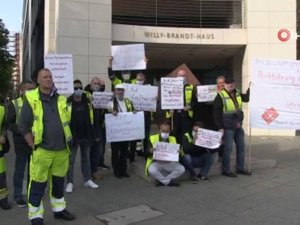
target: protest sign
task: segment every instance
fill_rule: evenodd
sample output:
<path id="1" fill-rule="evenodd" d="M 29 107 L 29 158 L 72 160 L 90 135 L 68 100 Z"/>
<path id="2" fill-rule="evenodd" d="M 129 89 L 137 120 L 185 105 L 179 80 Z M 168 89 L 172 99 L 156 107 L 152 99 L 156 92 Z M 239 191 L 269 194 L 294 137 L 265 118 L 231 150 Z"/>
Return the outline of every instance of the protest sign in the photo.
<path id="1" fill-rule="evenodd" d="M 119 112 L 117 116 L 115 116 L 111 114 L 105 114 L 105 118 L 106 136 L 107 142 L 112 142 L 127 141 L 144 139 L 145 138 L 144 127 L 144 112 L 139 112 L 135 113 L 129 112 L 122 112 L 124 113 L 120 113 Z"/>
<path id="2" fill-rule="evenodd" d="M 214 100 L 217 94 L 217 85 L 204 85 L 200 86 L 197 86 L 197 98 L 198 102 L 209 102 Z"/>
<path id="3" fill-rule="evenodd" d="M 153 158 L 154 160 L 167 161 L 173 161 L 178 162 L 179 158 L 179 151 L 180 145 L 178 144 L 169 143 L 163 142 L 159 142 L 157 143 L 156 143 L 154 152 L 153 153 Z"/>
<path id="4" fill-rule="evenodd" d="M 221 143 L 222 135 L 223 135 L 222 132 L 209 130 L 201 128 L 199 128 L 198 131 L 195 143 L 195 145 L 206 148 L 211 149 L 215 149 L 219 147 Z"/>
<path id="5" fill-rule="evenodd" d="M 157 100 L 158 91 L 158 87 L 156 87 L 148 85 L 142 85 L 126 84 L 122 84 L 125 88 L 125 97 L 131 100 L 133 104 L 135 110 L 144 111 L 149 111 L 156 112 Z"/>
<path id="6" fill-rule="evenodd" d="M 99 109 L 107 109 L 112 105 L 113 93 L 111 92 L 93 92 L 92 99 L 93 99 L 92 103 L 93 103 L 94 108 Z"/>
<path id="7" fill-rule="evenodd" d="M 176 78 L 166 77 L 162 77 L 161 80 L 161 108 L 164 109 L 183 109 L 184 107 L 184 92 L 183 94 L 184 89 L 184 85 L 183 78 L 180 77 Z"/>
<path id="8" fill-rule="evenodd" d="M 300 62 L 296 60 L 287 60 L 269 59 L 255 58 L 252 63 L 252 82 L 250 96 L 250 126 L 253 128 L 276 129 L 300 129 Z"/>
<path id="9" fill-rule="evenodd" d="M 48 68 L 51 72 L 53 77 L 53 81 L 57 89 L 59 94 L 70 94 L 74 92 L 73 81 L 73 59 L 71 54 L 49 54 L 44 56 L 44 62 L 45 68 Z"/>
<path id="10" fill-rule="evenodd" d="M 112 57 L 113 57 L 112 64 L 112 69 L 113 71 L 120 70 L 141 70 L 146 69 L 145 54 L 144 44 L 132 44 L 130 45 L 116 45 L 111 47 Z"/>

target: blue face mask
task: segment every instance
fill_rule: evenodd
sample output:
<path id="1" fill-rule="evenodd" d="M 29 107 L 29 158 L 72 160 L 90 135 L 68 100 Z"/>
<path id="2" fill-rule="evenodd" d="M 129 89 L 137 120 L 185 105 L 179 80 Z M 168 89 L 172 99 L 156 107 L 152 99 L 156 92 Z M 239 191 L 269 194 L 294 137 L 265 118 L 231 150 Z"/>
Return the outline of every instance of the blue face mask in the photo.
<path id="1" fill-rule="evenodd" d="M 83 93 L 83 90 L 81 89 L 78 89 L 74 90 L 74 95 L 77 97 L 81 97 Z"/>

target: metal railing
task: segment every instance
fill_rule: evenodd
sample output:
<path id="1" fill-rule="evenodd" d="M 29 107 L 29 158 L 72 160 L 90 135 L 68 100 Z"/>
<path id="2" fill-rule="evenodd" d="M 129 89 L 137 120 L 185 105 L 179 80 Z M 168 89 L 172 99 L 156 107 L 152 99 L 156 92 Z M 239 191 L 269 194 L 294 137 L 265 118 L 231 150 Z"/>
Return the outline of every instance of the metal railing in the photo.
<path id="1" fill-rule="evenodd" d="M 244 23 L 244 0 L 136 0 L 112 0 L 112 22 L 118 24 L 140 25 L 149 26 L 176 27 L 201 28 L 242 28 Z"/>

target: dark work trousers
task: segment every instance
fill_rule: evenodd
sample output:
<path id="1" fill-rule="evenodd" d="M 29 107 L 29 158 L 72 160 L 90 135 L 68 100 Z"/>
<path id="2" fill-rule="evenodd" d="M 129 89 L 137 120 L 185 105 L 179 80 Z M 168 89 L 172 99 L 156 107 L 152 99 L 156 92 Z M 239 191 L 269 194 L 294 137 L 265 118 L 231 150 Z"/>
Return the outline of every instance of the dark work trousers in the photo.
<path id="1" fill-rule="evenodd" d="M 149 123 L 145 123 L 145 139 L 143 141 L 143 156 L 147 157 L 146 156 L 149 151 L 148 152 L 149 144 L 150 131 L 151 127 L 151 121 L 147 122 Z"/>
<path id="2" fill-rule="evenodd" d="M 101 153 L 100 141 L 94 141 L 91 147 L 90 154 L 90 160 L 91 174 L 93 174 L 97 172 L 98 170 L 98 165 Z"/>
<path id="3" fill-rule="evenodd" d="M 135 160 L 136 147 L 137 145 L 138 140 L 133 140 L 135 141 L 130 141 L 129 146 L 129 157 L 128 157 L 130 161 L 130 162 L 134 162 Z"/>
<path id="4" fill-rule="evenodd" d="M 182 112 L 178 113 L 176 109 L 173 115 L 173 129 L 171 133 L 176 137 L 177 143 L 181 144 L 183 136 L 185 133 L 190 131 L 192 127 L 192 118 L 189 117 L 187 112 Z"/>
<path id="5" fill-rule="evenodd" d="M 122 142 L 115 142 L 111 143 L 111 147 L 112 155 L 111 157 L 113 170 L 114 170 L 114 174 L 117 176 L 122 176 L 127 173 L 127 161 L 128 153 L 129 141 L 124 141 Z"/>
<path id="6" fill-rule="evenodd" d="M 13 194 L 14 200 L 23 199 L 23 193 L 22 195 L 23 187 L 23 182 L 26 170 L 26 165 L 27 167 L 27 183 L 26 190 L 27 190 L 29 183 L 29 166 L 30 158 L 32 150 L 31 149 L 22 137 L 16 137 L 14 134 L 14 142 L 16 158 L 15 159 L 15 167 L 13 177 L 13 188 L 14 186 Z"/>
<path id="7" fill-rule="evenodd" d="M 105 127 L 101 127 L 100 132 L 100 144 L 99 142 L 100 148 L 100 154 L 98 164 L 98 166 L 102 166 L 106 164 L 104 162 L 105 160 L 105 156 L 104 158 L 105 153 L 106 143 L 106 131 Z"/>

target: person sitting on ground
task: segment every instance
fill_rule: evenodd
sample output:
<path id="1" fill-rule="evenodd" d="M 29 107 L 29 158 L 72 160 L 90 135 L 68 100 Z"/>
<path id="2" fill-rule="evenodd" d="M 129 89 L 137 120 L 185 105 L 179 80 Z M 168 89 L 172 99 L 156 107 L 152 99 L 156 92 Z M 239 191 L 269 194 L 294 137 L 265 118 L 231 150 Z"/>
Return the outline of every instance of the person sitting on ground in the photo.
<path id="1" fill-rule="evenodd" d="M 201 122 L 195 122 L 191 131 L 184 134 L 182 142 L 182 146 L 183 152 L 182 156 L 180 157 L 180 161 L 185 167 L 189 172 L 191 179 L 192 182 L 198 181 L 199 177 L 202 180 L 209 181 L 209 177 L 208 175 L 211 167 L 214 161 L 214 157 L 213 152 L 206 148 L 195 145 L 195 142 L 197 138 L 198 129 L 203 127 L 203 123 Z M 194 168 L 201 168 L 201 172 L 197 174 Z"/>
<path id="2" fill-rule="evenodd" d="M 170 130 L 170 124 L 167 122 L 162 122 L 159 126 L 160 134 L 150 135 L 150 148 L 146 164 L 146 174 L 149 175 L 156 180 L 156 186 L 181 186 L 176 180 L 183 174 L 185 170 L 183 166 L 178 162 L 169 162 L 165 161 L 153 160 L 153 152 L 155 151 L 155 147 L 158 142 L 164 142 L 176 144 L 177 142 L 175 137 L 169 136 Z M 166 173 L 168 175 L 163 175 Z"/>

